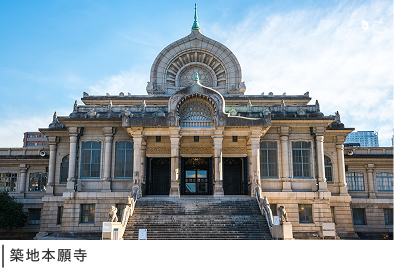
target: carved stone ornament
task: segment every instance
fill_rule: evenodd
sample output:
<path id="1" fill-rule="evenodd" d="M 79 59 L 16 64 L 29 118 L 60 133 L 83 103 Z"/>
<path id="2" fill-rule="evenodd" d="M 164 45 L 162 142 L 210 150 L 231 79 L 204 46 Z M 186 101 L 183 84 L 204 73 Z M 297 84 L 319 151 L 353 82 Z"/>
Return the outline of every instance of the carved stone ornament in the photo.
<path id="1" fill-rule="evenodd" d="M 87 115 L 86 113 L 87 117 L 93 118 L 94 117 L 96 117 L 97 113 L 94 109 L 91 109 L 88 113 L 87 111 Z"/>
<path id="2" fill-rule="evenodd" d="M 284 206 L 280 206 L 278 209 L 280 221 L 281 224 L 283 224 L 283 222 L 287 222 L 288 221 L 287 217 L 287 213 Z"/>
<path id="3" fill-rule="evenodd" d="M 197 72 L 198 74 L 200 83 L 204 85 L 209 87 L 213 87 L 213 79 L 210 73 L 207 71 L 199 67 L 191 67 L 193 68 L 188 68 L 181 73 L 180 76 L 179 81 L 179 85 L 180 87 L 184 87 L 192 85 L 194 82 L 195 73 Z"/>
<path id="4" fill-rule="evenodd" d="M 108 221 L 111 222 L 118 222 L 117 212 L 117 208 L 115 206 L 111 206 L 111 209 L 109 213 L 108 214 Z"/>
<path id="5" fill-rule="evenodd" d="M 297 112 L 298 115 L 302 116 L 306 114 L 306 113 L 301 107 Z"/>

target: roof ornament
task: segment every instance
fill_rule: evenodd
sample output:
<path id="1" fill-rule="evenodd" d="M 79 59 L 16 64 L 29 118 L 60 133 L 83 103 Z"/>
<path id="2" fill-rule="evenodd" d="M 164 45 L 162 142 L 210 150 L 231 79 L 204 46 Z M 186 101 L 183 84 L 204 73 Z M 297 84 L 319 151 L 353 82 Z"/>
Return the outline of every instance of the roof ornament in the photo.
<path id="1" fill-rule="evenodd" d="M 194 22 L 192 28 L 192 30 L 198 30 L 199 32 L 200 28 L 200 27 L 197 20 L 198 19 L 197 14 L 197 5 L 195 2 L 195 9 Z"/>
<path id="2" fill-rule="evenodd" d="M 198 82 L 199 80 L 198 72 L 196 72 L 194 77 L 194 81 Z"/>

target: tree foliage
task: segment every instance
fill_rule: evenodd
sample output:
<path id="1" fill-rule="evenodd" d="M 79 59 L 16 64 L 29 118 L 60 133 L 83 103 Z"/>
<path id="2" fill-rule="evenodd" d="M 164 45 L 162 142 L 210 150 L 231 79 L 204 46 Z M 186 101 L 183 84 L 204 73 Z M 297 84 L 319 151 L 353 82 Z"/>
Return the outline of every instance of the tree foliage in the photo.
<path id="1" fill-rule="evenodd" d="M 9 195 L 8 192 L 0 192 L 0 228 L 16 228 L 25 226 L 28 216 L 23 210 L 23 204 L 18 202 L 15 198 Z"/>

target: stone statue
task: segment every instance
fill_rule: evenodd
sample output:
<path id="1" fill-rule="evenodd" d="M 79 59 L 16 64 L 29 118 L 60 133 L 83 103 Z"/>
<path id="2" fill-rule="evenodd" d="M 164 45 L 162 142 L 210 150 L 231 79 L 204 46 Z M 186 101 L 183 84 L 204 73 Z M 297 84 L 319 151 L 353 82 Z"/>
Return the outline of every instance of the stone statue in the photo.
<path id="1" fill-rule="evenodd" d="M 287 222 L 288 221 L 287 216 L 287 214 L 284 206 L 280 206 L 278 209 L 280 221 L 281 224 L 283 224 L 283 222 Z"/>
<path id="2" fill-rule="evenodd" d="M 117 212 L 117 208 L 115 206 L 111 206 L 111 210 L 108 214 L 108 221 L 113 222 L 118 222 Z"/>

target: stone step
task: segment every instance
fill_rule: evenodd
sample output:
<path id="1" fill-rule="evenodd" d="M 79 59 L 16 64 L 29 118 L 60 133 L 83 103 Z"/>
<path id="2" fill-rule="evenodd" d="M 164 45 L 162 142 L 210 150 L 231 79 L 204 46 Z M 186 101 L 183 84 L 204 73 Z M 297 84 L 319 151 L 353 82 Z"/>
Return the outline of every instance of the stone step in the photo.
<path id="1" fill-rule="evenodd" d="M 124 235 L 124 239 L 138 239 L 139 229 L 147 229 L 148 239 L 159 240 L 164 240 L 201 239 L 208 240 L 219 239 L 223 240 L 230 239 L 272 239 L 265 218 L 261 214 L 257 202 L 252 198 L 184 198 L 174 199 L 161 197 L 149 198 L 143 198 L 138 200 L 132 217 L 130 218 Z"/>

